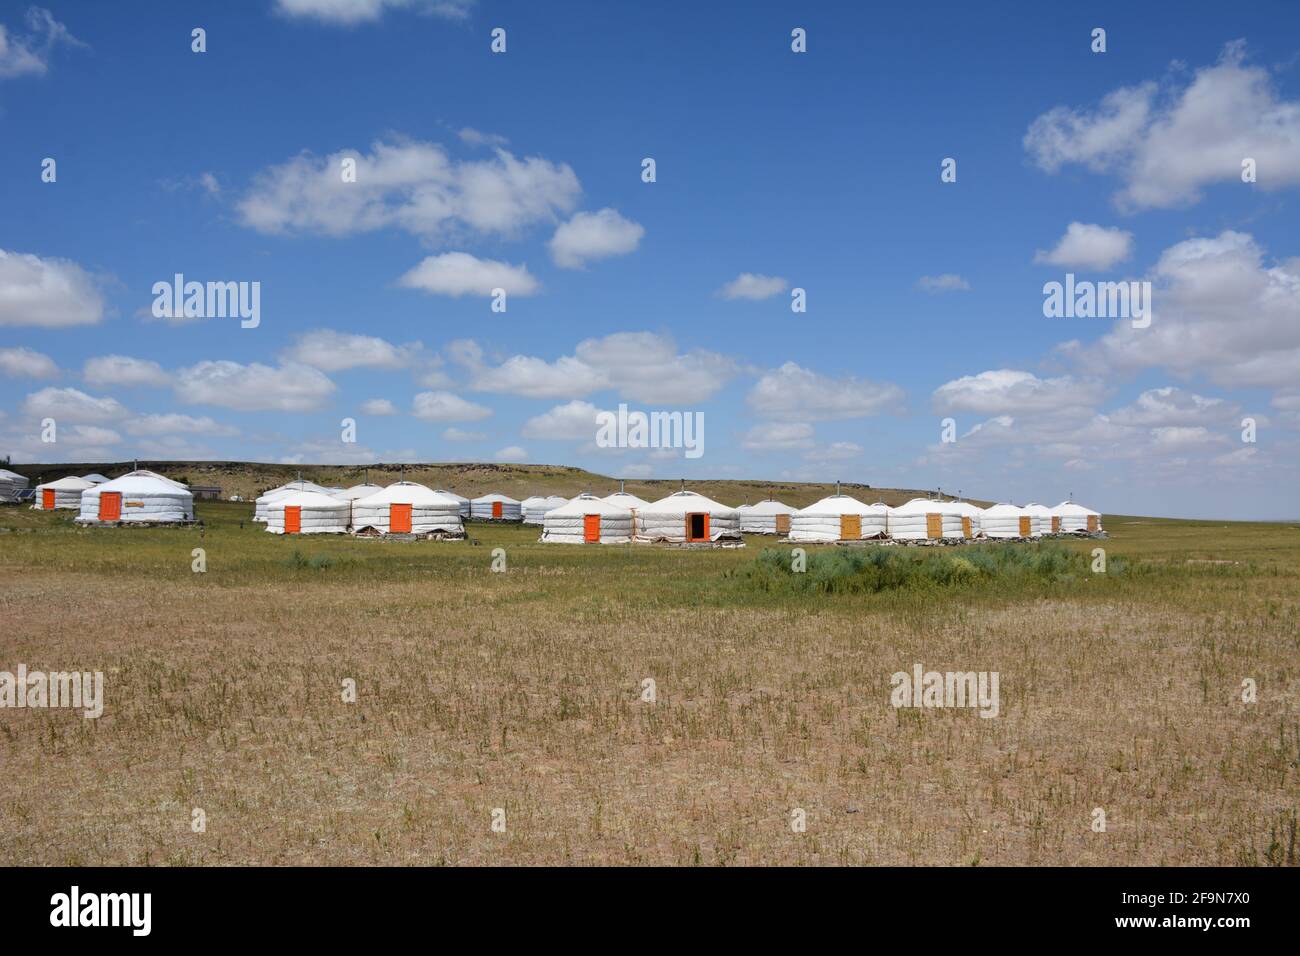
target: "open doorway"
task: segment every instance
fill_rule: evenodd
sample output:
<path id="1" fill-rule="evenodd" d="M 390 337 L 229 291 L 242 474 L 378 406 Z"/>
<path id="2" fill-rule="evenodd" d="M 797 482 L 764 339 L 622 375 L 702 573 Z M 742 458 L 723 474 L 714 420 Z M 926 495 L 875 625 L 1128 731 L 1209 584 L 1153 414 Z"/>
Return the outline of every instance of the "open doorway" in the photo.
<path id="1" fill-rule="evenodd" d="M 688 542 L 703 541 L 709 540 L 709 513 L 687 513 L 686 518 L 686 536 Z"/>

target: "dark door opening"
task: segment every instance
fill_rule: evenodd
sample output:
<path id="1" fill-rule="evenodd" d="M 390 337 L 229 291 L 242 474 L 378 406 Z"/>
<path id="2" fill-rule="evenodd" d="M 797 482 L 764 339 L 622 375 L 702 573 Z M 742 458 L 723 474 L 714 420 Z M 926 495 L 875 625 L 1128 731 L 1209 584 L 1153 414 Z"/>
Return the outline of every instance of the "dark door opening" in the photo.
<path id="1" fill-rule="evenodd" d="M 687 515 L 687 541 L 703 541 L 708 539 L 708 513 L 692 513 Z"/>

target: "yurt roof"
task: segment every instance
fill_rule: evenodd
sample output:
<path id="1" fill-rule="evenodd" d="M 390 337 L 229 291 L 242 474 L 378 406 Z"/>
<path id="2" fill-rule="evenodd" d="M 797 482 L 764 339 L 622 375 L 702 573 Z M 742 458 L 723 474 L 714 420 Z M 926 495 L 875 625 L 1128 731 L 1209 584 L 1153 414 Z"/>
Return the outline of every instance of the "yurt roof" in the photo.
<path id="1" fill-rule="evenodd" d="M 109 481 L 109 479 L 101 474 L 97 473 L 91 473 L 81 477 L 85 480 L 96 484 L 100 484 Z"/>
<path id="2" fill-rule="evenodd" d="M 548 500 L 544 497 L 535 495 L 523 499 L 520 503 L 522 507 L 526 508 L 533 507 L 544 504 Z"/>
<path id="3" fill-rule="evenodd" d="M 26 477 L 5 469 L 0 469 L 0 480 L 11 481 L 17 479 L 25 482 L 28 480 Z"/>
<path id="4" fill-rule="evenodd" d="M 309 490 L 303 491 L 294 491 L 275 499 L 273 503 L 277 508 L 290 507 L 297 507 L 310 508 L 314 510 L 344 510 L 348 508 L 348 503 L 326 494 Z"/>
<path id="5" fill-rule="evenodd" d="M 984 510 L 982 514 L 993 516 L 1011 516 L 1018 517 L 1027 513 L 1024 508 L 1008 503 L 999 503 Z"/>
<path id="6" fill-rule="evenodd" d="M 506 504 L 521 504 L 517 500 L 501 494 L 492 493 L 473 499 L 474 502 L 481 502 L 485 503 L 498 502 Z"/>
<path id="7" fill-rule="evenodd" d="M 958 506 L 966 503 L 918 498 L 910 501 L 903 505 L 893 509 L 891 513 L 903 515 L 936 513 L 941 514 L 955 514 L 959 515 L 968 513 Z"/>
<path id="8" fill-rule="evenodd" d="M 260 497 L 268 501 L 275 500 L 286 494 L 308 491 L 328 495 L 329 490 L 310 481 L 299 480 L 271 489 Z"/>
<path id="9" fill-rule="evenodd" d="M 707 512 L 711 514 L 735 514 L 735 509 L 715 501 L 692 491 L 682 490 L 667 496 L 641 510 L 643 514 L 677 514 L 684 515 L 694 512 Z"/>
<path id="10" fill-rule="evenodd" d="M 584 493 L 547 513 L 548 517 L 558 516 L 562 517 L 579 516 L 590 514 L 596 514 L 617 517 L 629 517 L 631 513 L 629 509 L 609 502 L 593 495 Z"/>
<path id="11" fill-rule="evenodd" d="M 146 475 L 152 477 L 181 489 L 188 490 L 188 487 L 183 483 L 147 469 L 135 469 L 134 471 L 127 474 Z"/>
<path id="12" fill-rule="evenodd" d="M 983 514 L 984 510 L 968 501 L 955 501 L 949 503 L 958 511 L 969 516 L 978 516 Z"/>
<path id="13" fill-rule="evenodd" d="M 332 495 L 340 500 L 353 501 L 368 497 L 383 490 L 382 486 L 366 483 L 362 483 L 343 490 Z"/>
<path id="14" fill-rule="evenodd" d="M 1055 515 L 1062 516 L 1070 515 L 1077 516 L 1100 516 L 1100 513 L 1087 508 L 1072 501 L 1068 500 L 1057 505 L 1052 511 Z"/>
<path id="15" fill-rule="evenodd" d="M 649 506 L 648 502 L 630 493 L 624 492 L 616 492 L 604 497 L 604 501 L 627 508 L 640 509 Z"/>
<path id="16" fill-rule="evenodd" d="M 438 494 L 442 494 L 450 497 L 460 502 L 466 502 L 471 500 L 467 498 L 449 490 L 443 489 L 434 489 Z"/>
<path id="17" fill-rule="evenodd" d="M 1052 509 L 1035 502 L 1031 502 L 1024 506 L 1024 511 L 1032 515 L 1036 515 L 1042 517 L 1051 517 L 1053 514 Z"/>
<path id="18" fill-rule="evenodd" d="M 39 485 L 37 490 L 42 490 L 49 489 L 59 491 L 69 491 L 84 490 L 88 488 L 93 487 L 93 483 L 76 476 L 68 476 L 60 479 Z"/>
<path id="19" fill-rule="evenodd" d="M 147 470 L 137 470 L 93 487 L 97 493 L 110 492 L 118 492 L 126 494 L 159 494 L 174 495 L 178 493 L 191 494 L 188 490 L 179 484 Z"/>
<path id="20" fill-rule="evenodd" d="M 887 513 L 887 507 L 882 505 L 867 505 L 848 495 L 839 494 L 828 496 L 803 509 L 799 513 L 812 515 L 819 514 L 855 514 L 862 515 Z"/>
<path id="21" fill-rule="evenodd" d="M 390 485 L 373 494 L 359 500 L 355 503 L 360 506 L 380 505 L 394 503 L 424 505 L 441 505 L 458 509 L 460 504 L 456 499 L 415 482 L 401 481 Z"/>
<path id="22" fill-rule="evenodd" d="M 799 510 L 774 499 L 767 499 L 754 505 L 746 507 L 745 513 L 751 515 L 771 515 L 792 514 Z"/>

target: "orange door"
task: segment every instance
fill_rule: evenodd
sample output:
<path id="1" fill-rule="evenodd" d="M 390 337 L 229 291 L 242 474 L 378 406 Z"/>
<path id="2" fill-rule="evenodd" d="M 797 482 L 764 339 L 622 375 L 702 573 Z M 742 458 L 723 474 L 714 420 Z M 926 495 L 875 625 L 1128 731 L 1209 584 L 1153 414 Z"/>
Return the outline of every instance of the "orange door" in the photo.
<path id="1" fill-rule="evenodd" d="M 942 527 L 942 515 L 935 513 L 927 513 L 927 538 L 941 538 L 943 534 Z"/>
<path id="2" fill-rule="evenodd" d="M 600 516 L 597 514 L 584 515 L 584 542 L 591 542 L 598 543 L 600 540 Z"/>
<path id="3" fill-rule="evenodd" d="M 42 508 L 48 510 L 53 510 L 55 507 L 55 492 L 51 489 L 42 489 Z"/>
<path id="4" fill-rule="evenodd" d="M 686 515 L 686 541 L 709 541 L 709 513 L 691 513 Z"/>
<path id="5" fill-rule="evenodd" d="M 1051 520 L 1051 528 L 1053 533 L 1059 533 L 1060 529 L 1061 520 L 1059 516 L 1053 516 Z"/>
<path id="6" fill-rule="evenodd" d="M 790 527 L 790 516 L 787 514 L 779 514 L 775 516 L 775 529 L 778 534 L 788 534 Z"/>
<path id="7" fill-rule="evenodd" d="M 969 516 L 962 516 L 961 520 L 964 537 L 969 538 L 973 537 L 972 533 L 971 522 Z"/>
<path id="8" fill-rule="evenodd" d="M 1087 518 L 1087 530 L 1090 532 L 1094 532 L 1098 530 L 1098 520 L 1096 515 L 1089 515 Z"/>
<path id="9" fill-rule="evenodd" d="M 1031 536 L 1031 518 L 1028 516 L 1019 516 L 1019 535 L 1022 537 L 1027 537 Z"/>
<path id="10" fill-rule="evenodd" d="M 841 540 L 857 540 L 861 539 L 861 516 L 844 514 L 840 516 L 840 536 Z"/>
<path id="11" fill-rule="evenodd" d="M 300 506 L 286 506 L 284 510 L 284 525 L 286 533 L 300 533 L 301 527 L 301 510 Z"/>
<path id="12" fill-rule="evenodd" d="M 408 503 L 391 503 L 390 508 L 390 533 L 410 533 L 412 528 L 412 505 Z"/>
<path id="13" fill-rule="evenodd" d="M 108 492 L 99 494 L 99 509 L 98 518 L 102 521 L 113 521 L 120 520 L 121 514 L 121 494 L 117 492 Z"/>
<path id="14" fill-rule="evenodd" d="M 492 517 L 495 519 L 501 519 L 503 516 L 503 502 L 492 502 Z"/>

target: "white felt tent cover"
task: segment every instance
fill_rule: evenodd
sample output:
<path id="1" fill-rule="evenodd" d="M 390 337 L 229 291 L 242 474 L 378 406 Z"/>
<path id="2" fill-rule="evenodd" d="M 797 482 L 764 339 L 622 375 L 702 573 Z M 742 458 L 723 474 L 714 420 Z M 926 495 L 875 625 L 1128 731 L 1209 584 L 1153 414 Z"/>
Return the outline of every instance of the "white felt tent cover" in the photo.
<path id="1" fill-rule="evenodd" d="M 570 499 L 559 496 L 533 496 L 521 502 L 521 511 L 524 523 L 542 525 L 544 517 L 548 512 L 568 503 Z"/>
<path id="2" fill-rule="evenodd" d="M 776 515 L 793 515 L 798 510 L 775 499 L 768 499 L 753 505 L 747 505 L 737 509 L 740 530 L 744 532 L 766 534 L 777 534 Z"/>
<path id="3" fill-rule="evenodd" d="M 969 502 L 965 501 L 955 501 L 949 503 L 959 510 L 959 512 L 970 519 L 972 536 L 975 537 L 981 536 L 982 531 L 981 522 L 984 509 Z"/>
<path id="4" fill-rule="evenodd" d="M 492 493 L 471 500 L 471 516 L 478 519 L 489 520 L 514 521 L 520 521 L 522 517 L 521 503 L 517 500 L 504 495 Z M 500 519 L 494 518 L 492 504 L 499 501 L 502 505 L 502 513 Z"/>
<path id="5" fill-rule="evenodd" d="M 462 518 L 469 518 L 471 515 L 471 500 L 465 497 L 445 489 L 433 489 L 438 493 L 454 498 L 459 504 Z"/>
<path id="6" fill-rule="evenodd" d="M 270 490 L 256 499 L 253 521 L 264 522 L 268 521 L 268 507 L 271 502 L 286 495 L 305 491 L 309 491 L 321 494 L 330 494 L 330 490 L 313 482 L 302 480 L 296 480 Z"/>
<path id="7" fill-rule="evenodd" d="M 826 497 L 805 508 L 795 512 L 791 519 L 790 541 L 841 541 L 841 515 L 856 515 L 860 517 L 861 539 L 880 538 L 886 536 L 889 508 L 882 503 L 866 504 L 850 496 L 841 494 Z"/>
<path id="8" fill-rule="evenodd" d="M 626 543 L 631 541 L 633 533 L 633 518 L 630 510 L 613 504 L 589 494 L 583 494 L 545 513 L 541 541 L 548 542 L 581 544 L 587 543 L 585 534 L 586 518 L 590 515 L 600 516 L 599 543 Z"/>
<path id="9" fill-rule="evenodd" d="M 739 518 L 735 509 L 688 490 L 682 490 L 638 510 L 637 516 L 636 541 L 682 543 L 687 541 L 686 515 L 694 513 L 707 513 L 709 517 L 709 540 L 714 541 L 724 538 L 739 538 Z"/>
<path id="10" fill-rule="evenodd" d="M 14 502 L 18 500 L 18 494 L 28 486 L 30 480 L 26 477 L 5 469 L 0 469 L 0 502 Z"/>
<path id="11" fill-rule="evenodd" d="M 59 509 L 80 509 L 82 492 L 94 485 L 90 482 L 76 476 L 70 476 L 53 481 L 36 485 L 33 508 L 37 510 L 44 510 L 44 491 L 47 489 L 55 491 L 54 508 Z"/>
<path id="12" fill-rule="evenodd" d="M 985 537 L 1008 539 L 1021 537 L 1020 524 L 1020 517 L 1026 514 L 1025 510 L 1013 504 L 1007 503 L 1000 503 L 984 510 L 981 519 L 981 529 Z"/>
<path id="13" fill-rule="evenodd" d="M 411 504 L 411 534 L 424 534 L 439 532 L 460 532 L 463 528 L 459 505 L 456 499 L 413 482 L 397 482 L 370 496 L 352 502 L 352 529 L 354 533 L 370 527 L 384 534 L 391 533 L 390 521 L 393 504 Z"/>
<path id="14" fill-rule="evenodd" d="M 963 511 L 953 502 L 916 498 L 897 508 L 890 509 L 888 517 L 888 531 L 890 537 L 899 540 L 923 540 L 929 538 L 929 514 L 941 515 L 941 537 L 945 539 L 966 537 L 962 521 Z"/>
<path id="15" fill-rule="evenodd" d="M 267 504 L 267 524 L 266 531 L 277 534 L 285 534 L 285 507 L 299 507 L 300 534 L 323 533 L 346 533 L 352 505 L 330 495 L 313 491 L 291 491 L 277 497 Z"/>
<path id="16" fill-rule="evenodd" d="M 1088 532 L 1088 519 L 1091 515 L 1097 518 L 1097 528 L 1101 531 L 1100 513 L 1087 508 L 1071 501 L 1060 502 L 1052 511 L 1061 519 L 1061 531 L 1068 533 Z"/>
<path id="17" fill-rule="evenodd" d="M 366 483 L 362 483 L 333 493 L 332 496 L 345 501 L 354 501 L 368 497 L 384 490 L 383 486 Z"/>
<path id="18" fill-rule="evenodd" d="M 1030 502 L 1025 505 L 1023 510 L 1031 516 L 1031 527 L 1034 537 L 1052 533 L 1053 515 L 1052 509 L 1037 503 Z"/>
<path id="19" fill-rule="evenodd" d="M 101 484 L 110 480 L 107 477 L 98 473 L 91 473 L 80 477 L 94 484 Z"/>
<path id="20" fill-rule="evenodd" d="M 650 506 L 648 502 L 630 493 L 622 492 L 616 492 L 602 498 L 604 501 L 631 510 L 637 510 Z"/>
<path id="21" fill-rule="evenodd" d="M 120 477 L 85 489 L 80 496 L 80 513 L 75 521 L 90 524 L 99 522 L 100 501 L 102 494 L 115 493 L 121 494 L 119 522 L 128 523 L 169 523 L 190 522 L 194 520 L 192 493 L 179 483 L 147 470 L 136 470 Z"/>

